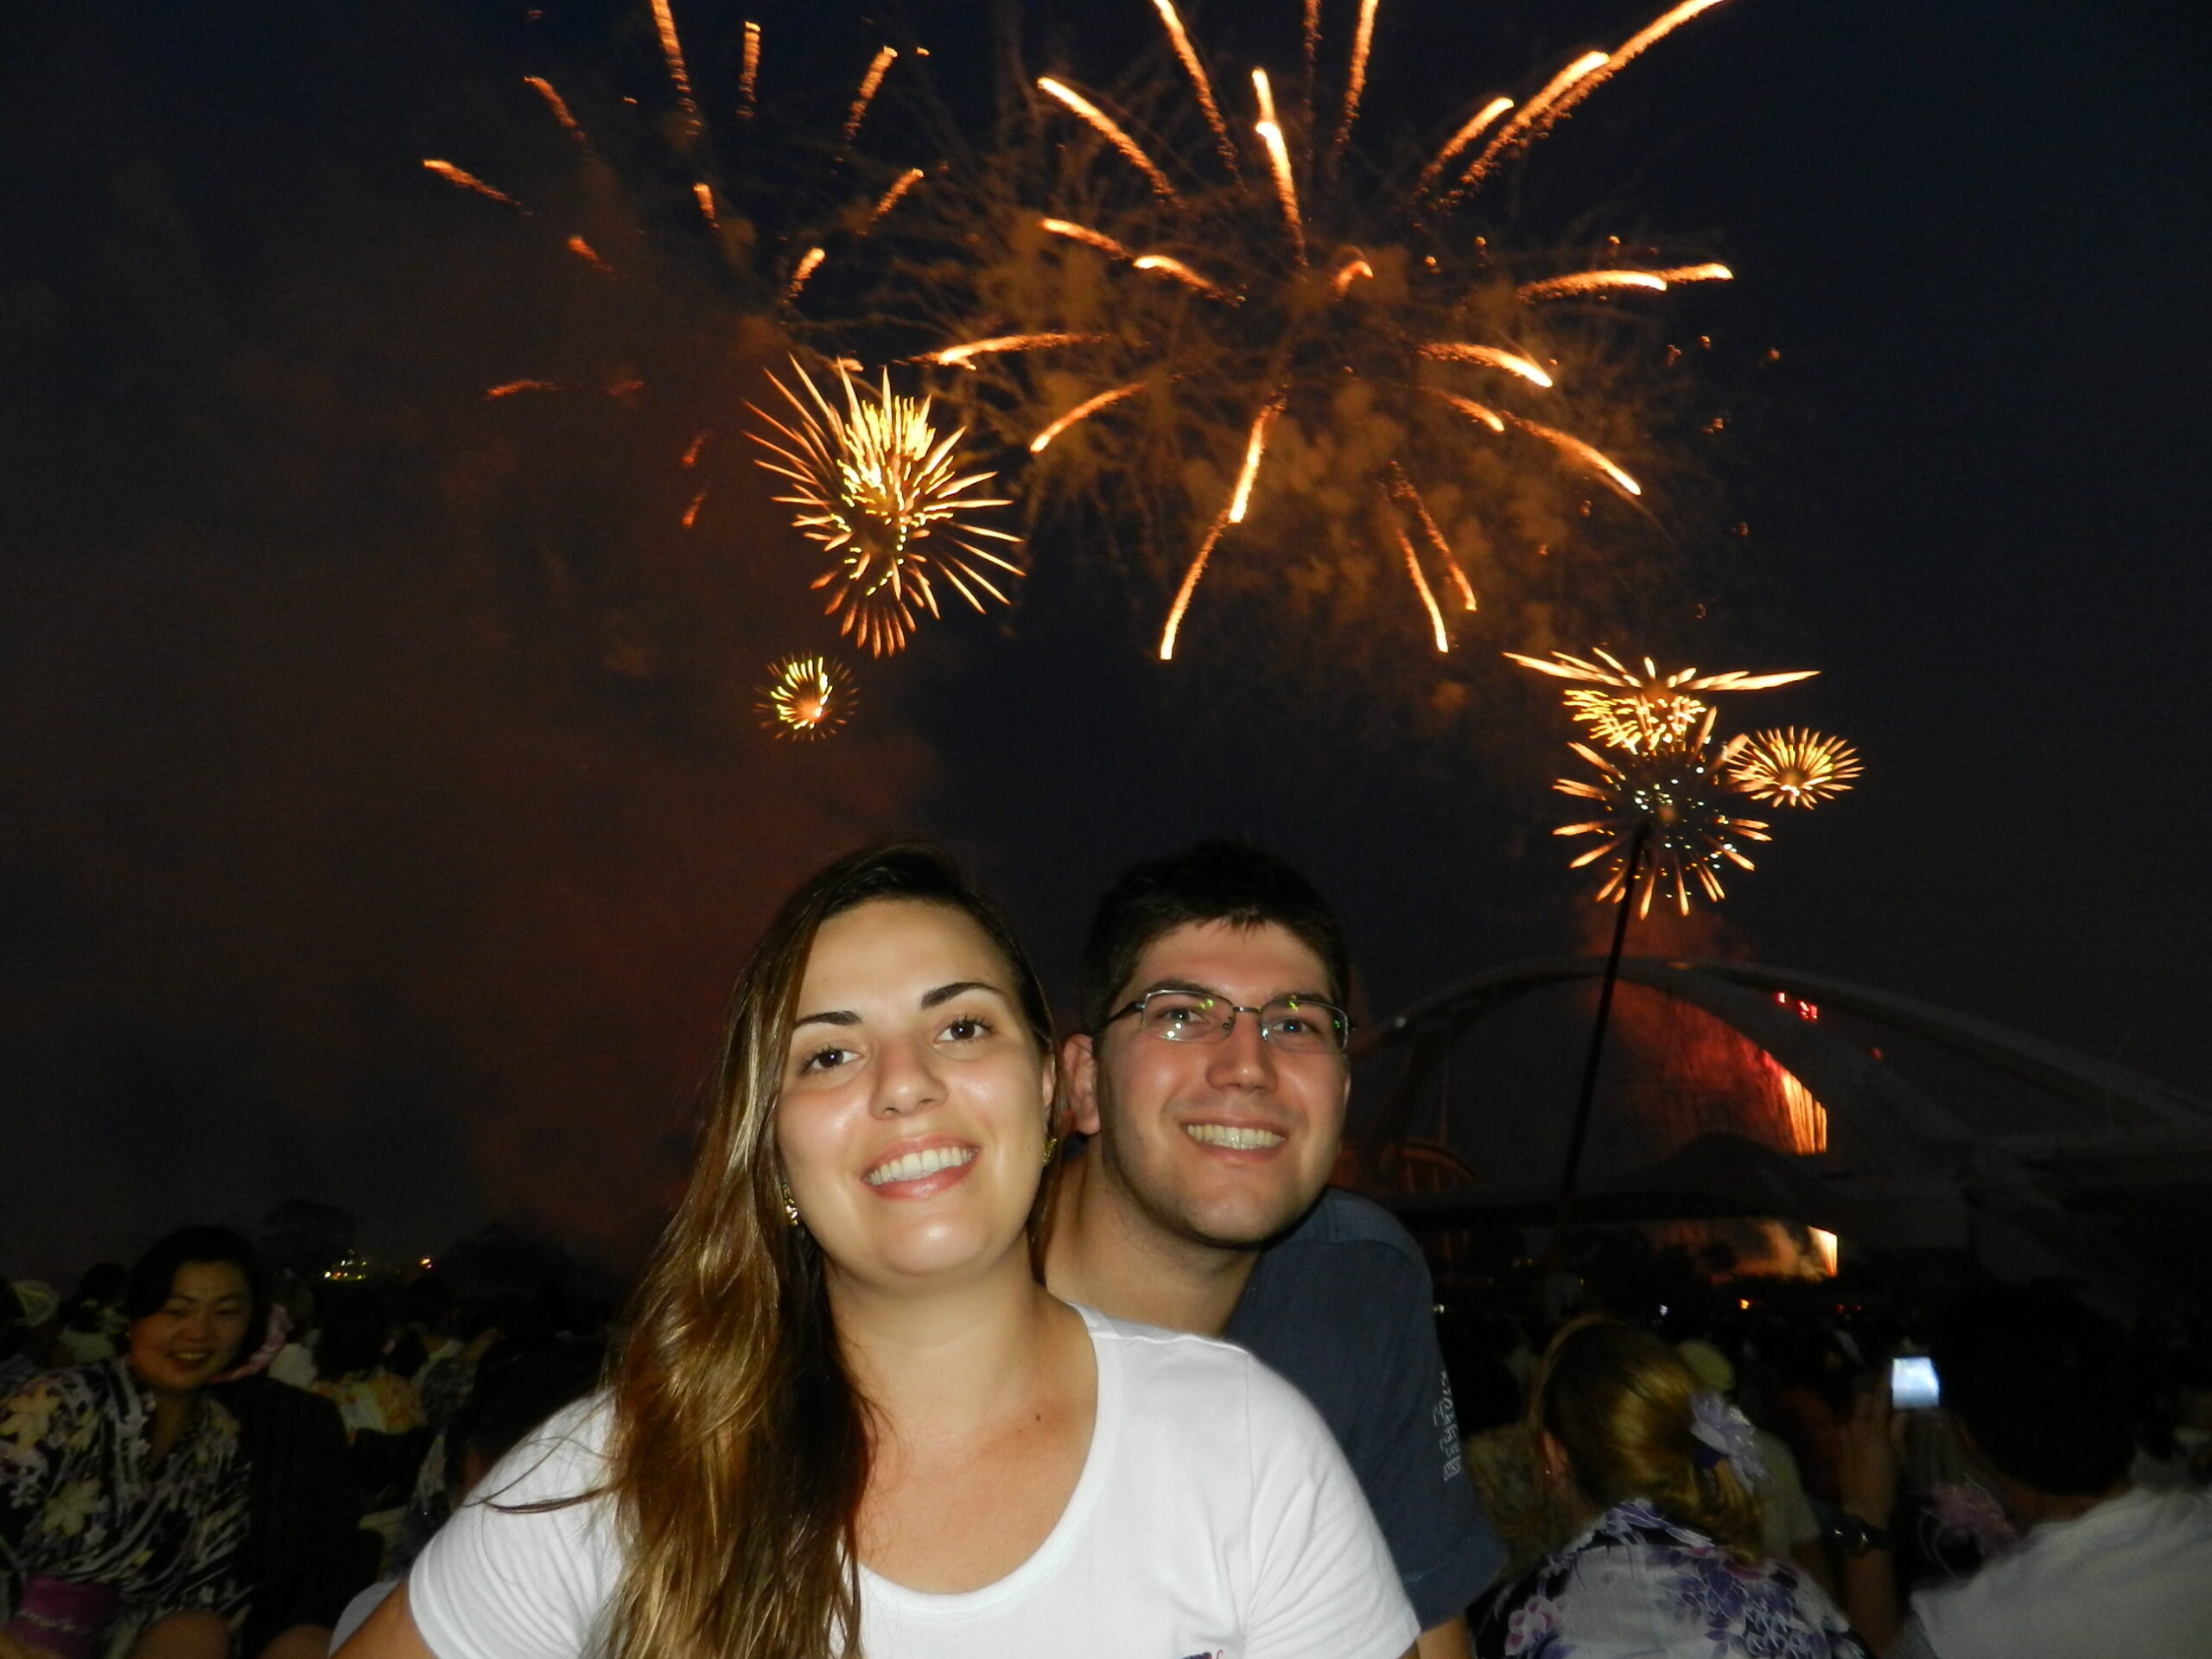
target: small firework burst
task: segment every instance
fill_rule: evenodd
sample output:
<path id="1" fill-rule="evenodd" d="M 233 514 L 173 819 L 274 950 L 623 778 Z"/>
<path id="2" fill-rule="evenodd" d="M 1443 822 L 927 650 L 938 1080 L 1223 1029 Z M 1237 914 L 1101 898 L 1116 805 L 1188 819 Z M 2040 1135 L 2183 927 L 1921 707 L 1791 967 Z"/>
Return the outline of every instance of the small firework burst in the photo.
<path id="1" fill-rule="evenodd" d="M 1729 783 L 1753 798 L 1769 804 L 1809 808 L 1844 792 L 1864 771 L 1853 747 L 1840 739 L 1796 728 L 1764 731 L 1735 739 L 1722 754 Z"/>
<path id="2" fill-rule="evenodd" d="M 1683 915 L 1690 911 L 1693 883 L 1715 903 L 1726 896 L 1719 873 L 1726 864 L 1748 871 L 1754 867 L 1738 841 L 1768 842 L 1765 822 L 1733 817 L 1725 802 L 1721 758 L 1710 752 L 1710 716 L 1691 742 L 1682 747 L 1647 753 L 1603 753 L 1577 741 L 1569 747 L 1597 771 L 1597 778 L 1557 779 L 1558 791 L 1599 804 L 1599 817 L 1554 829 L 1559 836 L 1599 836 L 1600 843 L 1571 861 L 1575 869 L 1606 861 L 1605 875 L 1595 895 L 1599 902 L 1624 901 L 1630 897 L 1630 852 L 1641 831 L 1644 841 L 1632 881 L 1637 916 L 1647 915 L 1656 893 L 1669 891 Z"/>
<path id="3" fill-rule="evenodd" d="M 1592 661 L 1558 652 L 1548 660 L 1508 652 L 1509 660 L 1553 677 L 1581 683 L 1562 695 L 1567 707 L 1598 741 L 1611 748 L 1648 753 L 1683 747 L 1710 714 L 1709 706 L 1694 694 L 1767 690 L 1812 677 L 1818 671 L 1794 671 L 1759 675 L 1738 670 L 1700 676 L 1694 666 L 1663 674 L 1649 656 L 1635 669 L 1603 649 L 1594 649 Z"/>
<path id="4" fill-rule="evenodd" d="M 936 584 L 941 580 L 980 613 L 983 596 L 1008 602 L 984 567 L 1020 576 L 1020 568 L 975 543 L 977 537 L 1019 546 L 1018 536 L 971 523 L 965 515 L 1011 503 L 976 493 L 995 476 L 989 471 L 960 474 L 957 451 L 966 428 L 940 433 L 931 422 L 931 400 L 893 394 L 887 369 L 878 389 L 856 381 L 842 363 L 836 367 L 845 396 L 842 411 L 830 404 L 795 359 L 792 366 L 805 398 L 771 374 L 768 378 L 795 411 L 790 424 L 748 404 L 785 442 L 750 433 L 775 459 L 756 458 L 756 464 L 794 483 L 797 492 L 773 499 L 797 508 L 793 524 L 834 557 L 836 563 L 811 585 L 830 590 L 825 613 L 840 617 L 840 632 L 877 657 L 902 650 L 924 613 L 940 615 Z"/>
<path id="5" fill-rule="evenodd" d="M 841 664 L 823 656 L 789 658 L 771 665 L 772 681 L 762 689 L 760 708 L 766 727 L 779 736 L 809 741 L 828 736 L 847 723 L 858 700 L 852 677 Z"/>

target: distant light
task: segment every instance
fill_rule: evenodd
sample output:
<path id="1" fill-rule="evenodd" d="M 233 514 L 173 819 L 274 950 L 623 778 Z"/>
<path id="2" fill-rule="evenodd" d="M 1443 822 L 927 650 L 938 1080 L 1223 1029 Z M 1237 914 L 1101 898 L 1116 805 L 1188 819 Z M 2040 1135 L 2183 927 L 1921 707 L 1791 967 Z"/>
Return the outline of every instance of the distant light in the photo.
<path id="1" fill-rule="evenodd" d="M 1834 1232 L 1808 1227 L 1808 1232 L 1825 1277 L 1834 1277 L 1838 1270 L 1839 1237 Z"/>
<path id="2" fill-rule="evenodd" d="M 1748 1311 L 1751 1304 L 1748 1299 L 1739 1299 L 1738 1306 L 1740 1311 Z"/>

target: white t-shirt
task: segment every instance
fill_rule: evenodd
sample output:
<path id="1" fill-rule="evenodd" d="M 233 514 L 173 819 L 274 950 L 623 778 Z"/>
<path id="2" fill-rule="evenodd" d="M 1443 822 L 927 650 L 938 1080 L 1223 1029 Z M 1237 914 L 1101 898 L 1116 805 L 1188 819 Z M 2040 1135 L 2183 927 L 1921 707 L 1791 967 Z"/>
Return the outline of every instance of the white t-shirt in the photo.
<path id="1" fill-rule="evenodd" d="M 1066 1510 L 1034 1554 L 1005 1578 L 973 1593 L 927 1595 L 861 1570 L 861 1637 L 868 1659 L 1397 1659 L 1418 1632 L 1390 1556 L 1333 1438 L 1302 1395 L 1242 1350 L 1224 1343 L 1123 1323 L 1082 1309 L 1096 1359 L 1097 1399 L 1091 1446 Z M 506 1508 L 584 1491 L 603 1481 L 610 1410 L 600 1395 L 564 1410 L 502 1461 L 416 1562 L 408 1585 L 411 1615 L 436 1659 L 569 1659 L 601 1653 L 622 1548 L 611 1499 L 525 1514 Z"/>
<path id="2" fill-rule="evenodd" d="M 2212 1499 L 2202 1493 L 2159 1493 L 2136 1489 L 2074 1518 L 2037 1525 L 2021 1542 L 1961 1584 L 1922 1590 L 1912 1597 L 1913 1615 L 1895 1650 L 1895 1659 L 1933 1654 L 1939 1659 L 2081 1659 L 2081 1656 L 2109 1654 L 2132 1659 L 2202 1659 L 2212 1655 Z"/>

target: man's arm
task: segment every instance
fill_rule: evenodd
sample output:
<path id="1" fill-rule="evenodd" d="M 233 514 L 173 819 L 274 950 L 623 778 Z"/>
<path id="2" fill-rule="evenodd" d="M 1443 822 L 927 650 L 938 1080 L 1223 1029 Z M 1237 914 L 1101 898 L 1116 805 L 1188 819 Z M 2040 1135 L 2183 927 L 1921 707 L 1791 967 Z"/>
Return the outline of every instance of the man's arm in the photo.
<path id="1" fill-rule="evenodd" d="M 1418 1659 L 1471 1659 L 1470 1631 L 1464 1616 L 1455 1616 L 1442 1623 L 1422 1630 L 1418 1637 L 1414 1652 Z"/>
<path id="2" fill-rule="evenodd" d="M 1898 1460 L 1894 1441 L 1894 1416 L 1885 1390 L 1860 1394 L 1840 1438 L 1838 1464 L 1839 1497 L 1846 1524 L 1854 1520 L 1873 1529 L 1886 1529 L 1893 1513 L 1898 1479 Z M 1877 1659 L 1886 1659 L 1897 1647 L 1903 1620 L 1891 1552 L 1885 1537 L 1870 1547 L 1844 1553 L 1841 1605 L 1851 1624 Z"/>

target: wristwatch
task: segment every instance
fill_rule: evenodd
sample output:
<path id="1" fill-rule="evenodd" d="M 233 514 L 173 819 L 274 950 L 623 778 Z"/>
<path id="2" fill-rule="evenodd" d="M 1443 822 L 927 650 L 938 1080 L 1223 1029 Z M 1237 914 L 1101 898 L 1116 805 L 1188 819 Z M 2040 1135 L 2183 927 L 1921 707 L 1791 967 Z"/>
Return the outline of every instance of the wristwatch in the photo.
<path id="1" fill-rule="evenodd" d="M 1857 1558 L 1878 1550 L 1889 1550 L 1891 1547 L 1891 1537 L 1888 1531 L 1847 1511 L 1840 1514 L 1827 1535 L 1845 1556 Z"/>

